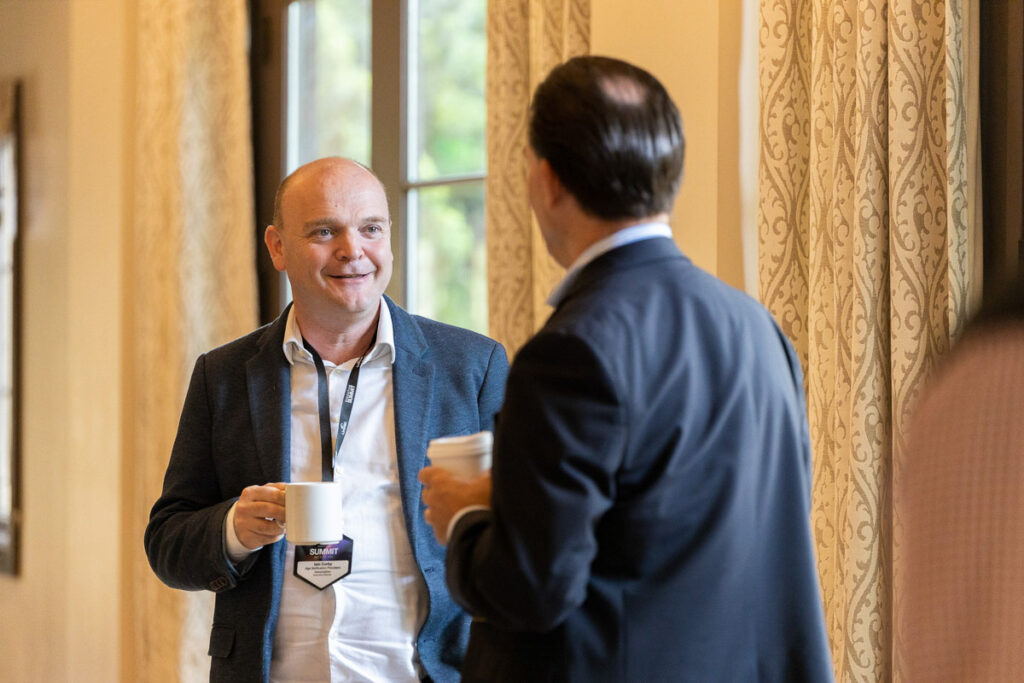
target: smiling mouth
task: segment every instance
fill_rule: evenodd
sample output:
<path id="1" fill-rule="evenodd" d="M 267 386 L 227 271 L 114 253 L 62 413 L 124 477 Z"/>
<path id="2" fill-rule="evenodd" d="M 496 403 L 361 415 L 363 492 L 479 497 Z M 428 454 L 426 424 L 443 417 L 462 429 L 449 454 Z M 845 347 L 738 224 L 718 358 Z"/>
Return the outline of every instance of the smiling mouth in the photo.
<path id="1" fill-rule="evenodd" d="M 373 273 L 362 273 L 360 274 L 350 274 L 332 275 L 328 275 L 329 278 L 337 280 L 354 280 L 369 277 Z"/>

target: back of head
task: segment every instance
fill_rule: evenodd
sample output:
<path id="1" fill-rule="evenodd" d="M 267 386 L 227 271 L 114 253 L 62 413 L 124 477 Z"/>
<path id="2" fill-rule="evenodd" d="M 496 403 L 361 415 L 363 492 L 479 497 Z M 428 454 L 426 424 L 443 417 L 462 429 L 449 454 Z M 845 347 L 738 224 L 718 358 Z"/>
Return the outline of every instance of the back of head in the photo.
<path id="1" fill-rule="evenodd" d="M 586 56 L 574 58 L 555 68 L 537 88 L 532 99 L 529 127 L 529 143 L 538 157 L 546 160 L 586 213 L 608 220 L 639 218 L 670 212 L 681 181 L 685 143 L 679 112 L 661 83 L 648 72 L 623 61 L 605 57 Z"/>

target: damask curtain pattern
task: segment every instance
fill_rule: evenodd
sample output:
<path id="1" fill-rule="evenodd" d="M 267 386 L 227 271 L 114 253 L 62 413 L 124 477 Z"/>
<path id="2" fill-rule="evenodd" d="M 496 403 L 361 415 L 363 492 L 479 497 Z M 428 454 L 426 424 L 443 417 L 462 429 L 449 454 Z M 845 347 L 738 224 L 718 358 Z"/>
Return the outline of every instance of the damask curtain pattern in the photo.
<path id="1" fill-rule="evenodd" d="M 141 546 L 149 509 L 160 492 L 180 409 L 195 358 L 200 353 L 255 328 L 257 322 L 253 227 L 254 221 L 247 50 L 247 13 L 245 0 L 138 0 L 135 19 L 136 61 L 136 138 L 134 148 L 135 185 L 128 311 L 131 358 L 129 363 L 130 447 L 126 508 L 130 513 L 127 575 L 133 580 L 127 590 L 131 639 L 127 644 L 126 675 L 132 681 L 199 681 L 208 679 L 209 659 L 206 655 L 212 611 L 211 594 L 174 591 L 162 585 L 150 570 Z"/>
<path id="2" fill-rule="evenodd" d="M 488 296 L 490 335 L 503 343 L 511 356 L 543 323 L 551 311 L 545 302 L 550 292 L 564 272 L 548 254 L 541 235 L 533 220 L 527 198 L 527 170 L 524 152 L 527 141 L 527 119 L 529 103 L 533 90 L 554 66 L 568 58 L 588 52 L 590 39 L 590 0 L 492 0 L 488 3 L 487 38 L 487 148 L 488 158 L 486 228 L 488 263 Z"/>
<path id="3" fill-rule="evenodd" d="M 762 0 L 760 32 L 759 294 L 795 344 L 805 369 L 814 463 L 813 522 L 827 623 L 837 676 L 840 681 L 886 681 L 899 678 L 894 656 L 893 527 L 892 490 L 899 477 L 903 424 L 923 377 L 956 335 L 966 316 L 974 216 L 967 208 L 968 167 L 961 3 L 912 0 Z"/>

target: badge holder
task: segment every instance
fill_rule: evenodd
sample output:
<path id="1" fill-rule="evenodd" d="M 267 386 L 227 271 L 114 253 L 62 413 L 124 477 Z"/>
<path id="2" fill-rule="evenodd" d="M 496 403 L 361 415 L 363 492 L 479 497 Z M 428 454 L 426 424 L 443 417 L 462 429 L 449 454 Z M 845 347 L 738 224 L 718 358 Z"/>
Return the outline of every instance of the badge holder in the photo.
<path id="1" fill-rule="evenodd" d="M 351 571 L 353 552 L 353 540 L 345 535 L 341 541 L 331 544 L 321 544 L 309 546 L 303 545 L 295 546 L 293 575 L 318 589 L 323 590 L 348 575 Z"/>
<path id="2" fill-rule="evenodd" d="M 346 435 L 356 392 L 360 369 L 367 355 L 376 343 L 377 334 L 375 330 L 369 345 L 354 365 L 350 373 L 339 416 L 338 430 L 334 449 L 331 445 L 329 385 L 323 361 L 313 346 L 303 337 L 303 344 L 312 357 L 317 372 L 319 425 L 321 436 L 322 466 L 322 481 L 334 481 L 334 463 Z M 295 545 L 293 575 L 318 589 L 323 590 L 348 575 L 351 571 L 353 552 L 353 540 L 345 535 L 342 540 L 334 544 Z"/>

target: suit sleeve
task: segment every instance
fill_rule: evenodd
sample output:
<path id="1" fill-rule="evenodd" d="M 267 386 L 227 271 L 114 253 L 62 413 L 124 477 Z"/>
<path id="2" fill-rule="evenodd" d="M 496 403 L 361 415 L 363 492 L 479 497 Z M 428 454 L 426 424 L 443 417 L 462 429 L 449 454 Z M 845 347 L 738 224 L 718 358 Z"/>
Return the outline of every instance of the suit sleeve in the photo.
<path id="1" fill-rule="evenodd" d="M 478 411 L 481 430 L 494 430 L 494 417 L 501 407 L 504 397 L 509 366 L 505 348 L 496 342 L 492 347 L 484 377 L 478 395 Z"/>
<path id="2" fill-rule="evenodd" d="M 236 568 L 227 557 L 223 529 L 226 515 L 235 499 L 223 500 L 218 488 L 218 479 L 213 463 L 211 440 L 212 418 L 210 413 L 205 370 L 205 357 L 201 356 L 196 363 L 186 396 L 161 495 L 152 508 L 145 536 L 146 553 L 153 570 L 162 581 L 173 588 L 192 590 L 210 589 L 218 592 L 235 586 L 240 578 L 251 568 L 259 551 L 249 556 Z"/>
<path id="3" fill-rule="evenodd" d="M 795 350 L 789 340 L 776 324 L 775 329 L 778 335 L 786 356 L 792 378 L 798 406 L 801 423 L 799 430 L 801 437 L 801 462 L 803 466 L 803 473 L 806 479 L 806 484 L 803 488 L 807 495 L 806 504 L 808 511 L 810 510 L 812 486 L 812 460 L 807 409 L 802 368 Z"/>
<path id="4" fill-rule="evenodd" d="M 509 375 L 505 402 L 497 419 L 494 452 L 492 510 L 469 514 L 456 525 L 447 553 L 448 585 L 455 599 L 473 616 L 483 617 L 501 628 L 541 632 L 554 627 L 584 601 L 592 562 L 597 550 L 595 528 L 613 500 L 615 475 L 624 450 L 624 413 L 609 373 L 592 350 L 582 339 L 562 334 L 542 333 L 529 342 L 519 353 Z"/>

